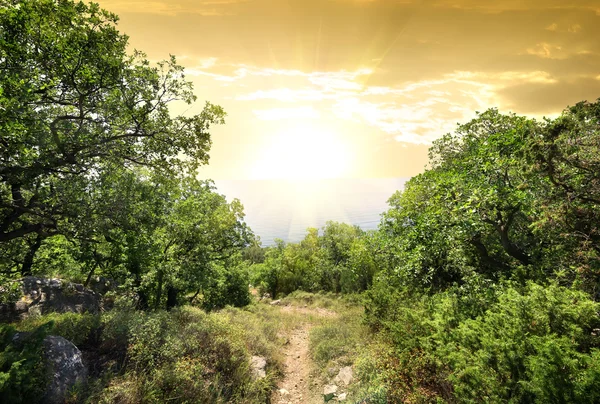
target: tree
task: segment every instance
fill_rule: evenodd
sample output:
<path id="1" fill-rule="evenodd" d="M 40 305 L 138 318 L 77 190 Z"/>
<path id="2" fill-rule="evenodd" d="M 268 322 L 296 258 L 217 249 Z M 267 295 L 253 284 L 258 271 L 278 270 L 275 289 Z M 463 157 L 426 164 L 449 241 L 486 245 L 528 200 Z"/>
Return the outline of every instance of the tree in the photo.
<path id="1" fill-rule="evenodd" d="M 567 109 L 556 120 L 547 120 L 537 136 L 530 140 L 528 156 L 533 167 L 532 172 L 544 179 L 544 191 L 537 194 L 536 203 L 542 213 L 533 226 L 535 233 L 547 243 L 553 246 L 552 253 L 545 257 L 549 264 L 569 272 L 572 281 L 577 276 L 585 288 L 596 296 L 600 294 L 598 284 L 600 269 L 600 98 L 596 103 L 581 102 Z"/>
<path id="2" fill-rule="evenodd" d="M 89 189 L 95 179 L 118 168 L 149 167 L 172 175 L 193 172 L 198 166 L 207 162 L 210 145 L 209 129 L 212 125 L 223 123 L 224 113 L 220 107 L 207 103 L 202 112 L 192 116 L 171 116 L 168 106 L 173 100 L 191 104 L 195 99 L 191 83 L 185 80 L 182 67 L 172 58 L 153 67 L 142 53 L 126 54 L 127 38 L 116 30 L 117 16 L 100 9 L 96 3 L 87 5 L 69 0 L 9 0 L 0 7 L 0 247 L 3 261 L 10 261 L 13 251 L 27 251 L 19 260 L 22 274 L 30 272 L 32 258 L 46 237 L 72 232 L 81 215 L 82 193 Z"/>

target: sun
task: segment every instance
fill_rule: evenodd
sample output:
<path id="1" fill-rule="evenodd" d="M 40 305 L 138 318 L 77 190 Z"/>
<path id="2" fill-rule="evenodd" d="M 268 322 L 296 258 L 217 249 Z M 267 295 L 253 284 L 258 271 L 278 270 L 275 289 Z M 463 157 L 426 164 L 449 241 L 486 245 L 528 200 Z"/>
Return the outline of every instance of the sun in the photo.
<path id="1" fill-rule="evenodd" d="M 266 145 L 263 152 L 258 156 L 251 173 L 251 178 L 256 179 L 318 180 L 323 179 L 341 178 L 348 174 L 352 158 L 348 144 L 338 135 L 333 132 L 308 125 L 302 125 L 286 129 L 277 135 L 273 141 Z"/>

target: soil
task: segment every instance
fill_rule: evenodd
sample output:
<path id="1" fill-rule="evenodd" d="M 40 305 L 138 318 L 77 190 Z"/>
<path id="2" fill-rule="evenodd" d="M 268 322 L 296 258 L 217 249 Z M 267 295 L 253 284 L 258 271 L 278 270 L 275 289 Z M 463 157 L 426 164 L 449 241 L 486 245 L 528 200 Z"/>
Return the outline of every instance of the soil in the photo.
<path id="1" fill-rule="evenodd" d="M 288 341 L 285 347 L 285 357 L 284 376 L 273 393 L 271 399 L 271 403 L 276 404 L 319 404 L 323 402 L 323 398 L 322 394 L 323 386 L 311 381 L 310 374 L 313 366 L 309 352 L 309 333 L 314 324 L 307 321 L 300 324 L 287 335 L 282 336 Z M 326 317 L 336 316 L 335 312 L 326 309 L 289 306 L 280 306 L 281 314 L 298 312 L 304 314 L 312 314 L 317 316 Z"/>

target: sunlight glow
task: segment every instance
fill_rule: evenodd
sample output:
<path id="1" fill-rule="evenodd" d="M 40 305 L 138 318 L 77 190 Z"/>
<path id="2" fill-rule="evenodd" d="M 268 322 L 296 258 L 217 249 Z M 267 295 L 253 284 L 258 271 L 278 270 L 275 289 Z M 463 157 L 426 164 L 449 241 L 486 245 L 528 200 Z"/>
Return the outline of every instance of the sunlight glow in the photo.
<path id="1" fill-rule="evenodd" d="M 265 147 L 264 151 L 258 158 L 251 172 L 251 179 L 269 179 L 310 180 L 341 178 L 348 173 L 352 157 L 348 146 L 340 136 L 313 126 L 304 124 L 283 131 Z"/>

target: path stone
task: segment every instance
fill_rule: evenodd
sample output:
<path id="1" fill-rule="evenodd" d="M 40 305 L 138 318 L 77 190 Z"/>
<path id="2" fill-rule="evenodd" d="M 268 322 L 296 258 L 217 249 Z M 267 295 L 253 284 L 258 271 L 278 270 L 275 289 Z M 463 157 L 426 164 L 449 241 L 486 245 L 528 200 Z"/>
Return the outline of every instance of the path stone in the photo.
<path id="1" fill-rule="evenodd" d="M 353 374 L 352 367 L 348 366 L 341 368 L 338 374 L 335 378 L 334 381 L 338 384 L 342 385 L 343 386 L 347 386 L 351 383 L 353 378 Z"/>
<path id="2" fill-rule="evenodd" d="M 265 370 L 267 363 L 265 358 L 264 357 L 256 356 L 252 356 L 251 361 L 251 368 L 253 376 L 257 379 L 261 379 L 266 377 L 266 370 Z"/>
<path id="3" fill-rule="evenodd" d="M 331 401 L 335 396 L 339 387 L 336 385 L 326 385 L 323 390 L 323 397 L 325 402 Z"/>

